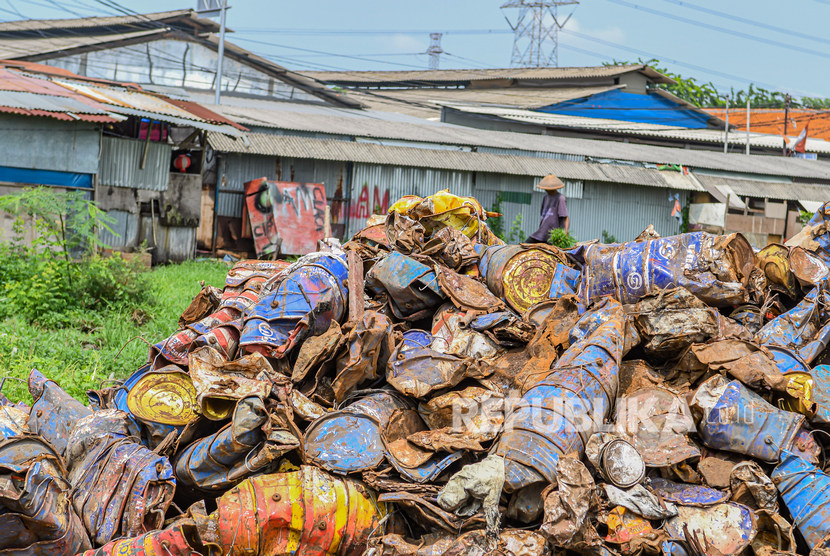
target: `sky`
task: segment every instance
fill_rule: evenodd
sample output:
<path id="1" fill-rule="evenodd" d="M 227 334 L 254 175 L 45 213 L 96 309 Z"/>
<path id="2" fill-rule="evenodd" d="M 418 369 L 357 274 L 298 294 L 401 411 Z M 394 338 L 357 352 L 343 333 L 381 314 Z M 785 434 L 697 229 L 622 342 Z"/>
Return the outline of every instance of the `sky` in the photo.
<path id="1" fill-rule="evenodd" d="M 558 66 L 591 66 L 606 62 L 656 58 L 671 71 L 715 85 L 722 93 L 747 87 L 749 83 L 799 96 L 830 97 L 830 36 L 825 32 L 830 18 L 830 0 L 790 0 L 782 3 L 763 0 L 581 0 L 579 4 L 559 7 L 559 21 L 565 23 L 559 35 Z M 427 69 L 430 32 L 442 32 L 440 68 L 479 68 L 510 67 L 514 36 L 509 25 L 516 23 L 517 9 L 499 9 L 507 0 L 421 0 L 414 2 L 379 0 L 355 0 L 351 2 L 328 0 L 229 0 L 228 40 L 295 70 L 400 70 Z M 55 18 L 116 14 L 128 11 L 150 12 L 195 7 L 195 0 L 0 0 L 0 20 Z"/>

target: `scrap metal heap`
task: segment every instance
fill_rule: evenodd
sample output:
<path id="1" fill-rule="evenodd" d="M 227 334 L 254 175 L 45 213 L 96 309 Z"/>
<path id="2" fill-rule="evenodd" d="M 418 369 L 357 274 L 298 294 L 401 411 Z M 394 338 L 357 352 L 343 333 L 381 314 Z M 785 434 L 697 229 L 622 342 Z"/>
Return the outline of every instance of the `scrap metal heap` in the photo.
<path id="1" fill-rule="evenodd" d="M 698 232 L 660 238 L 651 227 L 633 242 L 611 245 L 590 242 L 566 251 L 545 244 L 504 245 L 490 230 L 479 202 L 444 191 L 427 198 L 405 197 L 344 245 L 329 240 L 295 262 L 242 261 L 229 270 L 223 291 L 206 285 L 182 315 L 178 332 L 152 346 L 148 362 L 119 386 L 89 392 L 88 405 L 74 399 L 36 369 L 29 377 L 32 407 L 0 397 L 0 555 L 316 555 L 429 556 L 491 553 L 534 556 L 565 552 L 602 555 L 827 554 L 830 549 L 830 474 L 825 470 L 830 418 L 830 202 L 789 245 L 771 245 L 756 254 L 741 234 L 719 236 Z"/>

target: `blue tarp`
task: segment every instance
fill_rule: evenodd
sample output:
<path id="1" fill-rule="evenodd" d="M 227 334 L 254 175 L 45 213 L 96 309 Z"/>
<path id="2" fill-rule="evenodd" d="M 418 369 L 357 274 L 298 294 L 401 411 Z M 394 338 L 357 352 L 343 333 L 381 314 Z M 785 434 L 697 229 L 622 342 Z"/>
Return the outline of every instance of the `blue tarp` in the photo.
<path id="1" fill-rule="evenodd" d="M 4 166 L 0 166 L 0 182 L 19 183 L 37 185 L 46 185 L 79 188 L 87 188 L 91 189 L 93 184 L 92 174 L 88 174 L 46 170 L 17 168 Z"/>
<path id="2" fill-rule="evenodd" d="M 694 111 L 656 94 L 637 94 L 614 90 L 584 98 L 572 100 L 537 109 L 539 112 L 632 122 L 665 125 L 693 129 L 707 128 L 708 116 Z"/>

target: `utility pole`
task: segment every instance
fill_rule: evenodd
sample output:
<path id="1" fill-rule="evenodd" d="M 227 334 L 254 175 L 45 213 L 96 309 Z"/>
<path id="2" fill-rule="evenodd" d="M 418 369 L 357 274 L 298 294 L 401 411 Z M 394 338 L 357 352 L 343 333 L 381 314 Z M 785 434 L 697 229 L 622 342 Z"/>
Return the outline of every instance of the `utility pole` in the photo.
<path id="1" fill-rule="evenodd" d="M 750 153 L 750 100 L 747 96 L 746 119 L 746 154 L 749 155 Z"/>
<path id="2" fill-rule="evenodd" d="M 729 105 L 730 97 L 726 95 L 726 109 L 725 122 L 724 145 L 724 154 L 728 154 L 728 149 L 729 127 Z"/>
<path id="3" fill-rule="evenodd" d="M 220 30 L 218 50 L 218 56 L 216 77 L 215 90 L 215 104 L 217 105 L 221 104 L 221 85 L 223 65 L 224 49 L 226 25 L 227 0 L 221 0 Z"/>
<path id="4" fill-rule="evenodd" d="M 559 7 L 579 4 L 578 0 L 510 0 L 501 6 L 501 10 L 512 9 L 519 9 L 514 25 L 506 15 L 504 16 L 514 33 L 514 41 L 511 59 L 511 67 L 541 67 L 558 66 L 558 34 L 573 14 L 572 11 L 561 23 L 558 12 Z"/>
<path id="5" fill-rule="evenodd" d="M 782 155 L 787 157 L 787 141 L 788 119 L 788 114 L 790 103 L 791 98 L 789 94 L 785 94 L 785 104 L 784 127 L 782 142 L 783 140 L 783 146 Z"/>
<path id="6" fill-rule="evenodd" d="M 430 45 L 426 52 L 429 56 L 429 70 L 439 70 L 440 56 L 444 52 L 441 46 L 442 33 L 430 33 Z"/>

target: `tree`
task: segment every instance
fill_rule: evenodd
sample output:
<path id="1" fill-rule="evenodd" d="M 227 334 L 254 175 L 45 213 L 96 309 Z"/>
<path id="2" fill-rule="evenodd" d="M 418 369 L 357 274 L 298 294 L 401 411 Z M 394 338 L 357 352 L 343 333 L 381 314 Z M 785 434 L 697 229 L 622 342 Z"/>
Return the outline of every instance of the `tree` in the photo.
<path id="1" fill-rule="evenodd" d="M 666 69 L 658 59 L 652 59 L 645 60 L 641 58 L 635 63 L 648 65 L 677 82 L 675 85 L 656 84 L 655 88 L 663 89 L 692 104 L 699 107 L 725 107 L 726 103 L 725 98 L 726 94 L 718 90 L 712 82 L 703 83 L 692 77 L 686 77 Z M 747 90 L 730 88 L 729 95 L 731 104 L 742 106 L 750 99 L 752 108 L 785 108 L 787 94 L 780 91 L 773 91 L 750 84 Z M 823 109 L 830 108 L 830 98 L 801 97 L 790 99 L 789 107 L 794 108 Z M 630 65 L 634 62 L 613 60 L 615 61 L 603 65 L 610 66 Z"/>

